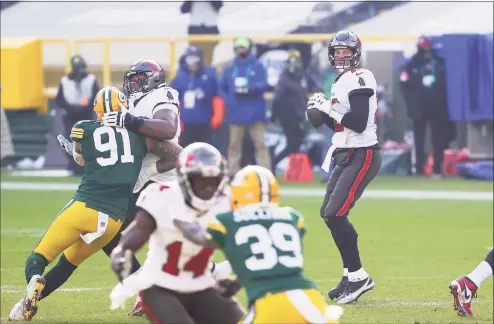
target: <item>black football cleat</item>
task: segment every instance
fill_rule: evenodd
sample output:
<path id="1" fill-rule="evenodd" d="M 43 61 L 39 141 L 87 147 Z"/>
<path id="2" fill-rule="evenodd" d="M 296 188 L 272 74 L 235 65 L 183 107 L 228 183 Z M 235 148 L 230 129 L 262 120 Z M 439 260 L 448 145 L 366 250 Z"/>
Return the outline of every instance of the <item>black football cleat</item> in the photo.
<path id="1" fill-rule="evenodd" d="M 361 295 L 370 290 L 374 289 L 375 283 L 370 276 L 365 279 L 357 282 L 353 282 L 349 281 L 345 287 L 344 291 L 337 299 L 337 304 L 346 304 L 351 303 L 357 300 Z"/>
<path id="2" fill-rule="evenodd" d="M 347 276 L 343 276 L 341 280 L 337 286 L 329 291 L 328 293 L 328 297 L 332 300 L 334 299 L 338 299 L 343 293 L 348 282 L 348 278 Z"/>

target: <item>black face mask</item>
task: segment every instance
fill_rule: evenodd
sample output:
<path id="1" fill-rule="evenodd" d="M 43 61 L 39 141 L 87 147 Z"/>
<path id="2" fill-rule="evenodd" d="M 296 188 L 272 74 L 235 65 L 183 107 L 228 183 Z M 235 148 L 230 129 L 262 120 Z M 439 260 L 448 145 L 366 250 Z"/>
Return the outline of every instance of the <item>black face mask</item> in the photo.
<path id="1" fill-rule="evenodd" d="M 243 59 L 247 58 L 248 54 L 248 52 L 244 52 L 246 53 L 238 53 L 238 57 L 242 59 Z"/>

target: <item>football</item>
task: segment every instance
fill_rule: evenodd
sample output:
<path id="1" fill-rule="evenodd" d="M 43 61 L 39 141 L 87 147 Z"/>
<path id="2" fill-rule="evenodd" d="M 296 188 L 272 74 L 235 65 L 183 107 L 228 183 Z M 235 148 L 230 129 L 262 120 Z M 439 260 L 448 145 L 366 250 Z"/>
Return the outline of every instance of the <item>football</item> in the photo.
<path id="1" fill-rule="evenodd" d="M 328 115 L 317 109 L 311 109 L 307 110 L 307 117 L 309 121 L 314 128 L 318 128 L 324 124 L 328 126 L 332 123 L 331 119 Z"/>

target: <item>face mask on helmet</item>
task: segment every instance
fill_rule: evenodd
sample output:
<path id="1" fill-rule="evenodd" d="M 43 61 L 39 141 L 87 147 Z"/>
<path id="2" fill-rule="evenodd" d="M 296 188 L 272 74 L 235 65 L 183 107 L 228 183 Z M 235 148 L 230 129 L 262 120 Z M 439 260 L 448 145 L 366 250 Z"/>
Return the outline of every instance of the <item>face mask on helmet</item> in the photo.
<path id="1" fill-rule="evenodd" d="M 335 46 L 333 55 L 334 61 L 334 65 L 336 69 L 341 70 L 350 68 L 354 67 L 352 62 L 353 58 L 353 54 L 354 54 L 352 50 L 346 47 L 336 47 Z"/>

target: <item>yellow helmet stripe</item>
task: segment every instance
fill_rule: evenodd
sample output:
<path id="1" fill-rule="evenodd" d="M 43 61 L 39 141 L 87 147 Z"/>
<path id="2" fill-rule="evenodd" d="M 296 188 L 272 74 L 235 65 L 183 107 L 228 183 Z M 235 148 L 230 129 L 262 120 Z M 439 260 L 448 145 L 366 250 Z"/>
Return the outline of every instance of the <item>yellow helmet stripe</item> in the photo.
<path id="1" fill-rule="evenodd" d="M 111 106 L 111 87 L 110 89 L 109 87 L 104 90 L 103 95 L 102 101 L 103 101 L 105 112 L 108 113 L 112 111 Z"/>
<path id="2" fill-rule="evenodd" d="M 269 203 L 271 194 L 270 191 L 270 183 L 269 178 L 266 174 L 259 172 L 255 169 L 255 173 L 258 179 L 260 186 L 260 202 L 263 203 Z"/>

